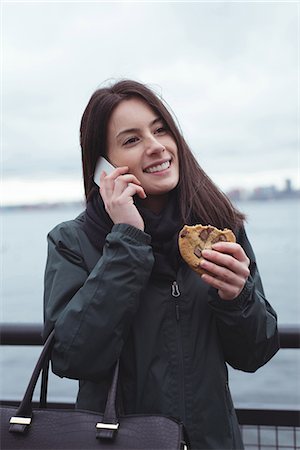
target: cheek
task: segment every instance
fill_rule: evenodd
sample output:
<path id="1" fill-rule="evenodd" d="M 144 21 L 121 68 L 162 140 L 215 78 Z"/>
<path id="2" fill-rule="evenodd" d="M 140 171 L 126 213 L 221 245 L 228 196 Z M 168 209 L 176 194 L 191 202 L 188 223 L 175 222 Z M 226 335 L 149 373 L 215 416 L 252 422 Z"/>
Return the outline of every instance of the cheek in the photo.
<path id="1" fill-rule="evenodd" d="M 174 152 L 175 159 L 175 163 L 174 161 L 176 172 L 177 170 L 178 176 L 179 174 L 179 159 L 177 151 L 175 154 Z"/>
<path id="2" fill-rule="evenodd" d="M 141 166 L 137 160 L 137 158 L 127 154 L 128 155 L 123 155 L 121 156 L 123 157 L 118 159 L 122 160 L 122 165 L 124 166 L 128 166 L 129 168 L 129 173 L 136 175 L 140 175 L 141 171 Z"/>
<path id="3" fill-rule="evenodd" d="M 117 150 L 110 150 L 112 151 L 108 151 L 108 157 L 113 164 L 117 167 L 119 167 L 129 165 L 128 157 L 122 152 Z"/>

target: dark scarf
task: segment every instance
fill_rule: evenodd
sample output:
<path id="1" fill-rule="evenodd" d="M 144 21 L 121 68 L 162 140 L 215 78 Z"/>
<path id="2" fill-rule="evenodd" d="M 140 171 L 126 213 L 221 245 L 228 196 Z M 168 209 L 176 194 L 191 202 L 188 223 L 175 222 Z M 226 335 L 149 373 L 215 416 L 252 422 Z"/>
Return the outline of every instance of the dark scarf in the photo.
<path id="1" fill-rule="evenodd" d="M 143 206 L 143 201 L 139 198 L 135 198 L 135 203 L 145 223 L 145 232 L 151 236 L 151 244 L 153 251 L 155 262 L 152 274 L 156 279 L 173 281 L 175 280 L 180 258 L 178 247 L 178 233 L 183 225 L 180 217 L 176 189 L 169 194 L 168 202 L 160 214 L 155 214 Z M 88 202 L 85 213 L 85 218 L 83 226 L 86 233 L 92 244 L 102 252 L 106 236 L 111 230 L 113 223 L 106 211 L 101 197 L 96 190 Z"/>

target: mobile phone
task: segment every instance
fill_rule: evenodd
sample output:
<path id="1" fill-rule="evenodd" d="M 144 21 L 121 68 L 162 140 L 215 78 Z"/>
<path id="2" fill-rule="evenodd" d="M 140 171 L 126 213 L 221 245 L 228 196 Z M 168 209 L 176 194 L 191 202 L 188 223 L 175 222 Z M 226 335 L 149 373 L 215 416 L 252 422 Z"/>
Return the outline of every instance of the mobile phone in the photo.
<path id="1" fill-rule="evenodd" d="M 112 165 L 108 160 L 101 156 L 97 162 L 94 174 L 94 181 L 99 187 L 100 181 L 100 176 L 102 172 L 103 171 L 104 171 L 108 174 L 107 175 L 111 173 L 116 167 Z"/>

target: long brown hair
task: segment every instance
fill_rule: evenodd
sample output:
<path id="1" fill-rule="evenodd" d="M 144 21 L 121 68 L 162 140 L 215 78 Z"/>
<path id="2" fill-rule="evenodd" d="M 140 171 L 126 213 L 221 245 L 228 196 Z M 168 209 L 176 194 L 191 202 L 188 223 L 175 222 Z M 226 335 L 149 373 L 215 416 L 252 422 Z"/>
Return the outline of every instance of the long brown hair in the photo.
<path id="1" fill-rule="evenodd" d="M 244 215 L 235 208 L 227 197 L 213 182 L 199 165 L 178 128 L 171 114 L 162 100 L 148 87 L 141 83 L 130 80 L 122 80 L 110 86 L 96 90 L 92 96 L 83 114 L 80 129 L 80 136 L 85 194 L 87 201 L 96 188 L 93 179 L 96 163 L 100 156 L 106 156 L 108 122 L 114 109 L 122 100 L 137 97 L 143 99 L 162 119 L 177 143 L 179 160 L 179 181 L 178 188 L 179 204 L 183 222 L 187 224 L 195 223 L 210 224 L 220 228 L 229 227 L 235 230 L 240 227 L 244 219 Z"/>

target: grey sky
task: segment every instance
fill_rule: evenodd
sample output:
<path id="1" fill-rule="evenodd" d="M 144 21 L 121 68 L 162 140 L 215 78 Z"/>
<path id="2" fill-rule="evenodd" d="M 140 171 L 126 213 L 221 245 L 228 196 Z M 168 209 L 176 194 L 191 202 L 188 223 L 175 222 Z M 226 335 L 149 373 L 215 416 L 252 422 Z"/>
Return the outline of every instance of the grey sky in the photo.
<path id="1" fill-rule="evenodd" d="M 200 163 L 222 189 L 260 184 L 281 184 L 286 177 L 292 178 L 295 185 L 299 183 L 298 103 L 299 99 L 299 43 L 298 6 L 296 2 L 51 2 L 18 2 L 9 1 L 2 4 L 2 49 L 3 53 L 2 84 L 2 155 L 4 188 L 16 177 L 23 182 L 55 179 L 58 186 L 65 178 L 81 184 L 80 153 L 78 139 L 79 122 L 84 108 L 94 90 L 107 79 L 132 78 L 149 84 L 162 95 L 177 116 L 184 135 Z"/>

